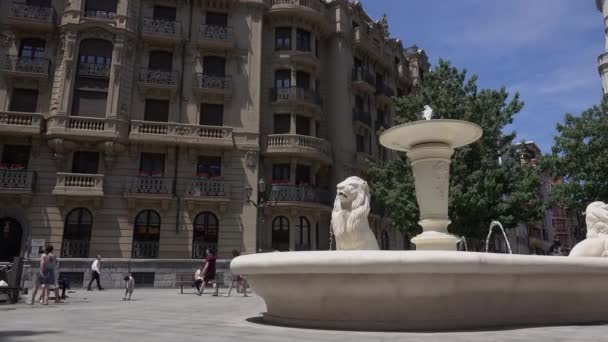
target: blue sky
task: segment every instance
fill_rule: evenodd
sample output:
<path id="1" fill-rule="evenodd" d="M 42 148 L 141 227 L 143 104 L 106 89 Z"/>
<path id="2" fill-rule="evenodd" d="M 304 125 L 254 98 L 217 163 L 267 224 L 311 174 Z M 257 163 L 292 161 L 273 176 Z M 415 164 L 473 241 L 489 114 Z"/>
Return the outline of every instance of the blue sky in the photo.
<path id="1" fill-rule="evenodd" d="M 458 68 L 466 68 L 470 74 L 478 74 L 481 87 L 496 88 L 505 85 L 511 94 L 519 90 L 522 99 L 526 104 L 509 130 L 516 129 L 519 139 L 534 140 L 546 154 L 550 152 L 556 123 L 562 121 L 565 113 L 579 114 L 583 110 L 600 102 L 602 94 L 601 80 L 597 71 L 597 56 L 604 51 L 603 17 L 592 0 L 363 0 L 364 9 L 377 21 L 385 12 L 388 16 L 391 35 L 402 39 L 406 47 L 416 44 L 427 52 L 433 65 L 441 58 L 448 59 Z"/>

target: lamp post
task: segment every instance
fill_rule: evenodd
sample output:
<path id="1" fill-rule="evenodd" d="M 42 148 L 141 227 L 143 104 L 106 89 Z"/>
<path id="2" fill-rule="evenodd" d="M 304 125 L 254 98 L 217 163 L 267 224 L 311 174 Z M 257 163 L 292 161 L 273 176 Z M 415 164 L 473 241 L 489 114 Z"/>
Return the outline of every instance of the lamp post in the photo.
<path id="1" fill-rule="evenodd" d="M 247 203 L 251 204 L 261 211 L 261 228 L 259 233 L 258 244 L 258 252 L 262 252 L 262 245 L 263 235 L 265 224 L 264 208 L 268 207 L 272 207 L 273 203 L 267 199 L 267 192 L 266 185 L 265 181 L 261 178 L 258 182 L 258 193 L 257 202 L 251 199 L 253 192 L 253 188 L 249 187 L 246 188 L 247 194 Z"/>

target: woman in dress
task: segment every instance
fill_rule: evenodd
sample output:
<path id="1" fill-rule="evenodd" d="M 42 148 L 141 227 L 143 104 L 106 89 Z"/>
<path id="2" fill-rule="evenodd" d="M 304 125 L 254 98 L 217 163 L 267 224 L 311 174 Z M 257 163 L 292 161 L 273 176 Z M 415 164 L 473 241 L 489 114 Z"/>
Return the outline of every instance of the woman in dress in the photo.
<path id="1" fill-rule="evenodd" d="M 203 284 L 200 293 L 202 293 L 205 287 L 211 282 L 213 282 L 214 293 L 213 296 L 218 296 L 218 289 L 216 281 L 215 283 L 216 271 L 216 258 L 214 252 L 211 248 L 208 248 L 206 252 L 206 260 L 205 265 L 203 271 Z"/>
<path id="2" fill-rule="evenodd" d="M 40 257 L 39 262 L 39 271 L 37 275 L 32 293 L 31 301 L 30 304 L 32 305 L 35 303 L 36 295 L 40 287 L 43 286 L 44 282 L 45 282 L 44 278 L 44 274 L 46 258 L 47 257 L 45 252 L 41 247 L 39 250 Z M 44 288 L 42 291 L 44 295 Z"/>
<path id="3" fill-rule="evenodd" d="M 55 272 L 57 264 L 57 259 L 53 252 L 54 249 L 52 245 L 48 245 L 46 249 L 46 259 L 44 265 L 44 280 L 43 284 L 44 288 L 44 305 L 48 305 L 49 297 L 49 292 L 52 287 L 56 293 L 56 303 L 61 302 L 57 290 L 55 278 Z"/>

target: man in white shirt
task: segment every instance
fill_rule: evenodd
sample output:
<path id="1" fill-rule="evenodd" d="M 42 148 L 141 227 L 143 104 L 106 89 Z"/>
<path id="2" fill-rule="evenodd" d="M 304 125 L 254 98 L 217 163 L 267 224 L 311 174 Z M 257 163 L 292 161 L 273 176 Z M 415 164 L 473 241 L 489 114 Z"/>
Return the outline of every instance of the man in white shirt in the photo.
<path id="1" fill-rule="evenodd" d="M 201 293 L 201 288 L 203 284 L 204 280 L 203 273 L 203 268 L 200 268 L 196 270 L 194 277 L 195 278 L 194 283 L 197 289 L 197 295 L 201 296 L 202 292 Z"/>
<path id="2" fill-rule="evenodd" d="M 93 263 L 91 267 L 92 272 L 92 276 L 90 281 L 88 285 L 88 291 L 92 291 L 91 286 L 94 280 L 96 280 L 97 286 L 99 291 L 103 290 L 103 289 L 100 284 L 100 278 L 101 270 L 100 272 L 101 264 L 100 266 L 101 255 L 97 255 L 97 256 Z"/>

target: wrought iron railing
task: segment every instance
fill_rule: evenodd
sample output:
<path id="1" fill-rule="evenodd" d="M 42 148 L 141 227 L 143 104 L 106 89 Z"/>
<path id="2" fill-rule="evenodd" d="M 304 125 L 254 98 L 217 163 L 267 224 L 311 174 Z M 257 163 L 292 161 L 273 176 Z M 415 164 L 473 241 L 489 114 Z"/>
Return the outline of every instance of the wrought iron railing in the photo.
<path id="1" fill-rule="evenodd" d="M 315 150 L 328 156 L 331 156 L 331 147 L 329 142 L 323 139 L 311 136 L 298 135 L 292 134 L 275 134 L 271 135 L 268 135 L 266 139 L 266 150 L 279 149 L 303 148 Z"/>
<path id="2" fill-rule="evenodd" d="M 160 19 L 148 18 L 143 18 L 143 24 L 142 31 L 145 33 L 156 33 L 160 34 L 173 35 L 177 36 L 181 34 L 181 23 L 178 21 L 172 21 Z"/>
<path id="3" fill-rule="evenodd" d="M 325 5 L 319 0 L 272 0 L 272 9 L 283 8 L 290 8 L 297 7 L 309 9 L 319 13 L 320 14 L 324 15 L 326 11 Z"/>
<path id="4" fill-rule="evenodd" d="M 114 20 L 116 17 L 116 12 L 114 11 L 94 10 L 93 9 L 89 10 L 85 10 L 84 12 L 84 16 L 88 18 L 102 19 L 107 20 Z"/>
<path id="5" fill-rule="evenodd" d="M 27 57 L 11 55 L 6 55 L 4 62 L 3 70 L 10 72 L 29 73 L 34 74 L 47 75 L 49 71 L 49 58 L 39 58 Z"/>
<path id="6" fill-rule="evenodd" d="M 87 240 L 63 239 L 61 251 L 61 257 L 70 258 L 87 258 L 89 254 L 90 242 L 91 241 Z"/>
<path id="7" fill-rule="evenodd" d="M 269 200 L 273 202 L 302 202 L 319 203 L 328 205 L 331 203 L 330 199 L 330 195 L 328 191 L 323 190 L 316 188 L 304 186 L 284 185 L 272 185 L 270 193 Z"/>
<path id="8" fill-rule="evenodd" d="M 197 137 L 201 138 L 220 139 L 230 139 L 232 136 L 232 127 L 216 126 L 193 125 L 176 123 L 143 121 L 139 120 L 131 120 L 131 135 L 140 134 L 144 134 L 168 136 L 183 137 L 187 138 L 189 137 L 193 138 Z"/>
<path id="9" fill-rule="evenodd" d="M 354 68 L 352 72 L 352 80 L 356 82 L 359 81 L 368 83 L 370 86 L 375 87 L 376 83 L 376 79 L 374 75 L 372 73 L 365 69 L 361 68 Z"/>
<path id="10" fill-rule="evenodd" d="M 179 75 L 177 71 L 168 71 L 158 70 L 146 68 L 141 68 L 140 71 L 139 81 L 146 84 L 150 84 L 166 86 L 176 86 L 178 81 L 178 77 Z"/>
<path id="11" fill-rule="evenodd" d="M 39 113 L 22 112 L 0 111 L 0 125 L 27 127 L 37 128 L 40 129 L 42 125 L 43 115 Z"/>
<path id="12" fill-rule="evenodd" d="M 201 239 L 202 240 L 196 241 L 196 239 L 193 243 L 192 254 L 192 258 L 195 259 L 201 259 L 206 257 L 206 252 L 208 248 L 210 248 L 214 250 L 217 250 L 217 243 L 206 242 Z"/>
<path id="13" fill-rule="evenodd" d="M 30 171 L 23 170 L 5 169 L 0 169 L 0 190 L 7 191 L 32 191 L 34 183 L 35 177 L 35 173 Z"/>
<path id="14" fill-rule="evenodd" d="M 52 22 L 54 18 L 54 12 L 52 7 L 47 7 L 30 5 L 23 3 L 19 3 L 13 2 L 10 6 L 10 16 L 15 18 L 19 18 L 36 20 Z"/>
<path id="15" fill-rule="evenodd" d="M 164 195 L 172 193 L 173 185 L 173 179 L 171 178 L 142 175 L 128 178 L 126 188 L 126 193 L 131 194 L 162 194 Z"/>
<path id="16" fill-rule="evenodd" d="M 232 81 L 230 76 L 212 76 L 201 73 L 197 73 L 195 76 L 195 83 L 197 88 L 202 89 L 219 90 L 228 91 L 232 89 Z"/>
<path id="17" fill-rule="evenodd" d="M 288 88 L 272 88 L 270 94 L 270 100 L 273 102 L 291 100 L 295 100 L 302 101 L 322 106 L 322 99 L 320 95 L 316 90 L 298 87 L 290 87 Z"/>
<path id="18" fill-rule="evenodd" d="M 159 249 L 159 241 L 138 241 L 134 240 L 132 243 L 132 258 L 157 258 Z"/>
<path id="19" fill-rule="evenodd" d="M 358 109 L 354 108 L 356 109 L 353 109 L 353 121 L 357 121 L 362 123 L 368 126 L 371 126 L 372 120 L 371 114 L 368 112 Z"/>
<path id="20" fill-rule="evenodd" d="M 94 63 L 80 63 L 78 67 L 78 75 L 83 76 L 89 77 L 104 78 L 109 78 L 111 65 L 110 64 Z"/>
<path id="21" fill-rule="evenodd" d="M 228 197 L 229 193 L 229 185 L 226 181 L 216 180 L 200 179 L 192 179 L 189 184 L 187 190 L 187 196 L 206 197 Z"/>
<path id="22" fill-rule="evenodd" d="M 232 41 L 234 33 L 233 32 L 233 28 L 229 26 L 209 25 L 203 24 L 199 26 L 199 33 L 203 39 L 212 40 L 225 41 L 227 42 Z"/>

